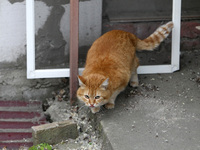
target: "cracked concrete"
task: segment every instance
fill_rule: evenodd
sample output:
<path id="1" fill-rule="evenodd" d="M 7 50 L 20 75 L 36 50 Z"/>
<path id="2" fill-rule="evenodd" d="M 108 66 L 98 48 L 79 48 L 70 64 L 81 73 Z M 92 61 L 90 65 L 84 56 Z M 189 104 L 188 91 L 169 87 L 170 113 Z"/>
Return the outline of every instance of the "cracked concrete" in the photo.
<path id="1" fill-rule="evenodd" d="M 45 100 L 46 98 L 51 97 L 51 92 L 58 88 L 63 87 L 67 87 L 66 83 L 64 81 L 63 83 L 61 79 L 47 79 L 27 80 L 26 77 L 26 70 L 20 69 L 22 70 L 17 69 L 13 69 L 11 72 L 9 69 L 0 69 L 0 99 L 14 100 L 29 99 Z"/>
<path id="2" fill-rule="evenodd" d="M 193 150 L 200 149 L 200 133 L 198 124 L 200 124 L 200 86 L 199 82 L 200 72 L 200 59 L 199 61 L 200 51 L 196 51 L 182 53 L 181 62 L 181 67 L 180 71 L 170 74 L 139 75 L 140 81 L 140 86 L 136 89 L 129 87 L 117 97 L 116 106 L 113 110 L 108 110 L 102 109 L 102 111 L 97 114 L 103 134 L 104 141 L 103 146 L 104 144 L 103 150 L 170 150 L 184 150 L 182 149 Z"/>

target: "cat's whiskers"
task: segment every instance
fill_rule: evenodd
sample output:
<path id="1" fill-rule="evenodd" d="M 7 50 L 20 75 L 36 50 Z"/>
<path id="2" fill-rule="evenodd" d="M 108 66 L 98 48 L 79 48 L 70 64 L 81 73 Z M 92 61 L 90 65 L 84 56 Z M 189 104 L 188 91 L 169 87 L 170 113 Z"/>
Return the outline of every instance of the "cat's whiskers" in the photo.
<path id="1" fill-rule="evenodd" d="M 79 112 L 82 108 L 87 107 L 89 107 L 84 104 L 79 108 Z"/>

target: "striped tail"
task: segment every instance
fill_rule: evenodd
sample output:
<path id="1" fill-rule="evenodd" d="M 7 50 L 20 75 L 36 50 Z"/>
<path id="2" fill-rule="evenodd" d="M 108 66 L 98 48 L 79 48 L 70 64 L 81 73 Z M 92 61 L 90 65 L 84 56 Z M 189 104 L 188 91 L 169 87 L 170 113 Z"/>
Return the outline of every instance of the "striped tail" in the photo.
<path id="1" fill-rule="evenodd" d="M 147 38 L 143 40 L 138 39 L 137 44 L 137 50 L 152 50 L 159 46 L 162 41 L 169 35 L 173 27 L 173 22 L 168 22 L 168 23 L 161 26 L 152 34 Z"/>

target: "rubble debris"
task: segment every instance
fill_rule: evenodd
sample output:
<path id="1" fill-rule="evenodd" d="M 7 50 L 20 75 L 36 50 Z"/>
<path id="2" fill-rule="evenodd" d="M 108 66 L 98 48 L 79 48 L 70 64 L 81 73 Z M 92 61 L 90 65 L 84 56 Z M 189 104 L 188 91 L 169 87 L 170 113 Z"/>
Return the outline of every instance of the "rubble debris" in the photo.
<path id="1" fill-rule="evenodd" d="M 137 95 L 140 96 L 138 95 L 142 96 L 147 97 L 150 96 L 146 93 L 148 92 L 153 91 L 159 91 L 160 90 L 158 86 L 151 84 L 142 83 L 139 85 L 140 86 L 134 89 L 131 89 L 129 93 L 128 92 L 128 97 L 132 97 Z M 151 79 L 156 80 L 154 78 Z"/>
<path id="2" fill-rule="evenodd" d="M 61 146 L 66 150 L 72 150 L 70 149 L 79 150 L 89 150 L 89 149 L 93 150 L 97 150 L 101 149 L 102 145 L 102 141 L 100 138 L 99 131 L 95 129 L 92 117 L 89 115 L 92 115 L 90 111 L 87 107 L 81 106 L 83 107 L 79 107 L 79 105 L 71 106 L 69 101 L 65 98 L 68 97 L 68 91 L 67 89 L 63 89 L 55 93 L 54 91 L 52 94 L 53 98 L 50 98 L 45 101 L 49 102 L 47 101 L 51 102 L 49 107 L 45 113 L 51 116 L 51 120 L 55 121 L 62 120 L 69 120 L 75 122 L 77 125 L 77 129 L 79 136 L 75 139 L 70 139 L 64 140 L 61 142 L 53 146 L 54 149 L 62 149 Z"/>

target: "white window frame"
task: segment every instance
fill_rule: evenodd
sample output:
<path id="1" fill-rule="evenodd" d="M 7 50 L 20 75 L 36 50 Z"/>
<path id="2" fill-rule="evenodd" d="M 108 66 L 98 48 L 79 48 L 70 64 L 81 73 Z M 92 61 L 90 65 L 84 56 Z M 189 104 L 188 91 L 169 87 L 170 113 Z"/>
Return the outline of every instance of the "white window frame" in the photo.
<path id="1" fill-rule="evenodd" d="M 34 4 L 34 0 L 26 0 L 26 21 L 27 41 L 27 78 L 29 79 L 42 78 L 52 78 L 69 77 L 70 75 L 70 68 L 58 69 L 36 69 L 35 66 L 35 17 Z M 171 73 L 175 71 L 179 70 L 180 54 L 180 37 L 181 17 L 181 0 L 173 0 L 172 18 L 173 24 L 174 22 L 174 27 L 172 31 L 171 60 L 171 64 L 167 65 L 153 65 L 139 66 L 138 69 L 138 74 L 145 74 L 166 73 Z M 84 69 L 85 68 L 79 68 L 79 74 L 81 74 Z"/>

